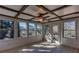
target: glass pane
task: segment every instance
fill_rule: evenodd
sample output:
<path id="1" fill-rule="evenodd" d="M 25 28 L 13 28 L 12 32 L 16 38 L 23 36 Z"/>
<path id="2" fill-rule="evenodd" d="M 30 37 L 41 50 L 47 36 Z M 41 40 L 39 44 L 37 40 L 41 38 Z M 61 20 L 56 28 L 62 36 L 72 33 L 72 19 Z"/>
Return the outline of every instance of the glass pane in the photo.
<path id="1" fill-rule="evenodd" d="M 71 21 L 67 22 L 64 22 L 64 37 L 72 38 L 76 38 L 76 31 L 75 33 L 76 30 L 75 25 L 76 27 L 75 22 L 76 21 Z"/>
<path id="2" fill-rule="evenodd" d="M 35 23 L 29 23 L 29 36 L 36 36 L 36 27 Z"/>
<path id="3" fill-rule="evenodd" d="M 3 20 L 2 23 L 2 28 L 5 29 L 12 29 L 14 25 L 13 26 L 13 21 Z"/>
<path id="4" fill-rule="evenodd" d="M 60 41 L 59 30 L 58 26 L 59 28 L 59 25 L 53 25 L 53 40 L 56 41 Z"/>
<path id="5" fill-rule="evenodd" d="M 13 38 L 14 36 L 14 22 L 12 21 L 5 20 L 1 20 L 1 24 L 0 33 L 0 39 Z"/>
<path id="6" fill-rule="evenodd" d="M 45 25 L 45 38 L 47 41 L 48 42 L 52 42 L 52 35 L 49 31 L 49 25 Z"/>
<path id="7" fill-rule="evenodd" d="M 19 26 L 20 34 L 21 37 L 27 37 L 27 26 L 26 22 L 19 22 Z"/>
<path id="8" fill-rule="evenodd" d="M 0 21 L 0 30 L 1 28 L 1 19 Z"/>
<path id="9" fill-rule="evenodd" d="M 49 32 L 49 26 L 47 25 L 45 25 L 45 33 L 48 34 Z"/>
<path id="10" fill-rule="evenodd" d="M 42 25 L 41 24 L 37 24 L 37 35 L 42 35 Z"/>

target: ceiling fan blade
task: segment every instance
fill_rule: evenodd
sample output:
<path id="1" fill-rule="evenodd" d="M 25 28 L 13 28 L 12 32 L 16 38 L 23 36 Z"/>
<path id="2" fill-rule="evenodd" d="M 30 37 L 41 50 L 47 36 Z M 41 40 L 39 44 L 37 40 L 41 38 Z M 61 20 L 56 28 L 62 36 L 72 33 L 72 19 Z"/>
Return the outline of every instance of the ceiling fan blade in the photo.
<path id="1" fill-rule="evenodd" d="M 46 16 L 42 18 L 47 18 L 51 16 Z"/>

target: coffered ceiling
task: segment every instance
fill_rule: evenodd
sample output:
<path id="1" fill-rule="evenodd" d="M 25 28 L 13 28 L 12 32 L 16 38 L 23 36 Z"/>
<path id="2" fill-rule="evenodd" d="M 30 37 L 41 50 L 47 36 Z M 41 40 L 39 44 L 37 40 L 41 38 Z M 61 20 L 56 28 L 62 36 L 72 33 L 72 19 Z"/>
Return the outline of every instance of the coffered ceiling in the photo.
<path id="1" fill-rule="evenodd" d="M 16 19 L 16 18 L 25 20 L 29 21 L 42 22 L 49 22 L 57 20 L 62 20 L 74 17 L 78 17 L 79 15 L 79 6 L 77 5 L 0 5 L 0 15 L 3 16 L 14 18 Z"/>

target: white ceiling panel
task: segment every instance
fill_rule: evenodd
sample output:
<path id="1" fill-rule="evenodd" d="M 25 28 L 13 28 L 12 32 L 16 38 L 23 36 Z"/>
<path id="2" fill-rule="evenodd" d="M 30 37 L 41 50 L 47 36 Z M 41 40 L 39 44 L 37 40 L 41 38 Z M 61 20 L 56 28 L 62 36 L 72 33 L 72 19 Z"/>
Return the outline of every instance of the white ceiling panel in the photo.
<path id="1" fill-rule="evenodd" d="M 50 10 L 53 10 L 57 8 L 63 6 L 61 5 L 43 5 Z"/>
<path id="2" fill-rule="evenodd" d="M 33 21 L 38 21 L 38 19 L 34 18 L 35 19 L 30 19 Z"/>
<path id="3" fill-rule="evenodd" d="M 21 14 L 17 17 L 25 19 L 29 19 L 34 18 L 27 15 Z"/>
<path id="4" fill-rule="evenodd" d="M 49 20 L 51 21 L 55 21 L 60 19 L 58 18 L 54 19 Z"/>
<path id="5" fill-rule="evenodd" d="M 55 13 L 59 15 L 59 16 L 71 13 L 78 11 L 79 11 L 79 6 L 78 5 L 76 6 L 72 6 L 59 10 L 55 12 Z"/>
<path id="6" fill-rule="evenodd" d="M 16 10 L 20 10 L 22 7 L 22 5 L 3 5 L 3 6 Z"/>
<path id="7" fill-rule="evenodd" d="M 47 14 L 44 16 L 43 17 L 49 16 L 49 17 L 45 19 L 48 19 L 56 17 L 55 15 L 51 14 Z"/>
<path id="8" fill-rule="evenodd" d="M 48 22 L 48 20 L 44 20 L 43 22 Z"/>
<path id="9" fill-rule="evenodd" d="M 0 14 L 11 16 L 14 16 L 18 13 L 14 12 L 4 9 L 0 8 Z"/>
<path id="10" fill-rule="evenodd" d="M 39 21 L 37 18 L 33 18 L 35 19 L 31 19 L 34 21 Z"/>
<path id="11" fill-rule="evenodd" d="M 38 13 L 47 13 L 45 11 L 35 6 L 30 6 L 22 12 L 30 14 L 37 16 L 40 14 Z"/>
<path id="12" fill-rule="evenodd" d="M 64 19 L 65 18 L 69 18 L 79 16 L 79 14 L 72 14 L 74 15 L 70 15 L 62 17 Z"/>

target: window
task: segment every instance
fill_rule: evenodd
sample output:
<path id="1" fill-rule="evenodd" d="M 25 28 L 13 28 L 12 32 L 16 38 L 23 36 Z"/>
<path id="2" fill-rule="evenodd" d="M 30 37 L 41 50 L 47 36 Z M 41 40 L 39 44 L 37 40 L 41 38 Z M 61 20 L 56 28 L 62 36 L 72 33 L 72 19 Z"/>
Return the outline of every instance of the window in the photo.
<path id="1" fill-rule="evenodd" d="M 27 23 L 25 22 L 19 22 L 19 30 L 20 34 L 19 32 L 20 36 L 21 37 L 27 37 Z"/>
<path id="2" fill-rule="evenodd" d="M 36 36 L 36 27 L 35 23 L 29 23 L 29 35 L 28 33 L 29 37 L 34 36 Z"/>
<path id="3" fill-rule="evenodd" d="M 0 21 L 0 30 L 1 28 L 1 19 Z"/>
<path id="4" fill-rule="evenodd" d="M 64 37 L 71 38 L 76 38 L 76 21 L 71 21 L 67 22 L 64 22 Z"/>
<path id="5" fill-rule="evenodd" d="M 49 32 L 49 26 L 47 25 L 45 25 L 45 34 L 48 34 Z"/>
<path id="6" fill-rule="evenodd" d="M 37 24 L 37 36 L 43 35 L 42 34 L 42 24 Z"/>
<path id="7" fill-rule="evenodd" d="M 0 39 L 13 38 L 14 36 L 14 22 L 13 21 L 5 20 L 0 20 Z"/>

